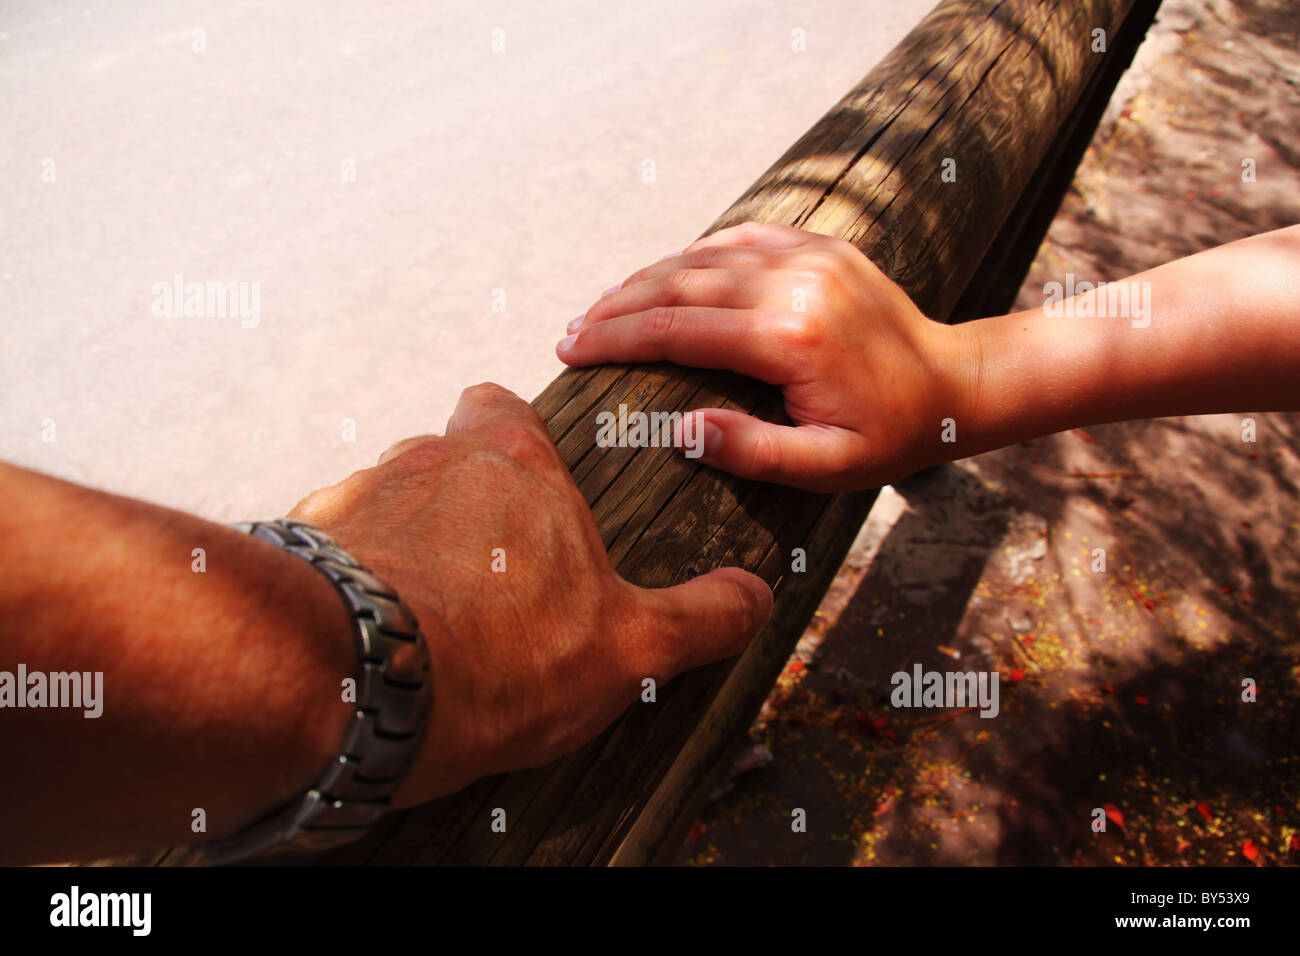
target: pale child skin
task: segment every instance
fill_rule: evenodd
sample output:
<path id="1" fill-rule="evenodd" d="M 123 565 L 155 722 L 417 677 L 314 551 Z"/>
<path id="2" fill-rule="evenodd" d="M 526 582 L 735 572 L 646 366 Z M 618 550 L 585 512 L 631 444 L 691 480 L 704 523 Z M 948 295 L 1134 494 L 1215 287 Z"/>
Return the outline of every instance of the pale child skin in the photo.
<path id="1" fill-rule="evenodd" d="M 699 461 L 742 476 L 817 490 L 846 490 L 880 486 L 925 467 L 1071 428 L 1129 419 L 1208 413 L 1300 410 L 1300 225 L 1253 236 L 1127 278 L 1142 295 L 1125 316 L 1106 315 L 1106 290 L 1087 292 L 1064 302 L 1050 292 L 1039 309 L 951 326 L 930 320 L 851 243 L 785 226 L 746 223 L 711 235 L 633 274 L 571 323 L 556 352 L 569 365 L 660 361 L 734 371 L 781 386 L 792 427 L 766 423 L 732 410 L 699 410 L 704 452 Z"/>

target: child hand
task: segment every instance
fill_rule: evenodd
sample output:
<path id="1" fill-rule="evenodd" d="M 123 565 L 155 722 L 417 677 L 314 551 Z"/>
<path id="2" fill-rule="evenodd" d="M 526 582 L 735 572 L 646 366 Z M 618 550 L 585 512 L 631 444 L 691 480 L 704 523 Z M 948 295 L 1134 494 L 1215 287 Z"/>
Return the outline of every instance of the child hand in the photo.
<path id="1" fill-rule="evenodd" d="M 743 477 L 823 492 L 877 487 L 945 459 L 940 438 L 943 418 L 962 416 L 971 403 L 967 386 L 975 380 L 975 369 L 957 329 L 929 320 L 864 254 L 846 241 L 789 227 L 749 222 L 720 231 L 633 274 L 568 326 L 571 334 L 557 345 L 558 356 L 569 365 L 669 361 L 692 367 L 732 370 L 781 387 L 792 426 L 775 425 L 737 411 L 713 408 L 693 411 L 702 462 Z"/>

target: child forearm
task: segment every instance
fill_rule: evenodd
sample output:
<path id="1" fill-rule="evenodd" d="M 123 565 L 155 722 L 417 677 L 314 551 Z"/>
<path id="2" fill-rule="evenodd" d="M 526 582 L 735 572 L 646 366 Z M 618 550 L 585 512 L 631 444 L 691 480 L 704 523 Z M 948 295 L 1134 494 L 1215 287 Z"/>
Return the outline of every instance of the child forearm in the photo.
<path id="1" fill-rule="evenodd" d="M 1300 409 L 1300 227 L 1289 227 L 1222 246 L 1139 274 L 1106 287 L 1020 313 L 976 321 L 954 329 L 968 357 L 966 419 L 957 418 L 957 450 L 962 456 L 1074 427 L 1130 419 L 1192 414 Z"/>

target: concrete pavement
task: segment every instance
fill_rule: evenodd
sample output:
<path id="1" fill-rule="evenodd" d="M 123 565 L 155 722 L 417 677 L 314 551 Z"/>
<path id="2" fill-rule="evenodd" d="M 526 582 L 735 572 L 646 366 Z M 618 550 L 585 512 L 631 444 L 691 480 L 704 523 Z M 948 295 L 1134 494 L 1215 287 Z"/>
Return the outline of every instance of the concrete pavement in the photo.
<path id="1" fill-rule="evenodd" d="M 567 321 L 632 270 L 689 242 L 928 11 L 930 0 L 780 4 L 665 2 L 654 4 L 547 3 L 214 3 L 149 0 L 104 4 L 32 1 L 7 4 L 0 25 L 0 459 L 224 520 L 280 515 L 306 492 L 370 465 L 387 445 L 408 435 L 441 430 L 463 386 L 494 379 L 531 399 L 562 368 L 552 350 Z M 241 282 L 258 291 L 258 318 L 158 316 L 155 287 L 182 282 Z"/>

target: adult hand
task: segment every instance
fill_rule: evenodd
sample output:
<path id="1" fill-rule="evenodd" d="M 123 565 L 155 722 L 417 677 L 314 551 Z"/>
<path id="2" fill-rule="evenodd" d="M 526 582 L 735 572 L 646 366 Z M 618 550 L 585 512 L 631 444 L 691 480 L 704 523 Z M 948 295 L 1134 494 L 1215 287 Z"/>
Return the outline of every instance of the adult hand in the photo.
<path id="1" fill-rule="evenodd" d="M 541 765 L 589 741 L 638 697 L 647 676 L 662 684 L 683 670 L 738 653 L 771 613 L 771 591 L 760 578 L 737 568 L 719 569 L 673 588 L 650 590 L 632 586 L 614 573 L 591 514 L 534 409 L 506 389 L 488 384 L 465 390 L 443 437 L 407 438 L 384 453 L 377 465 L 306 497 L 289 515 L 321 528 L 397 591 L 421 624 L 430 650 L 434 703 L 421 756 L 393 803 L 404 807 L 455 791 L 484 775 Z"/>

